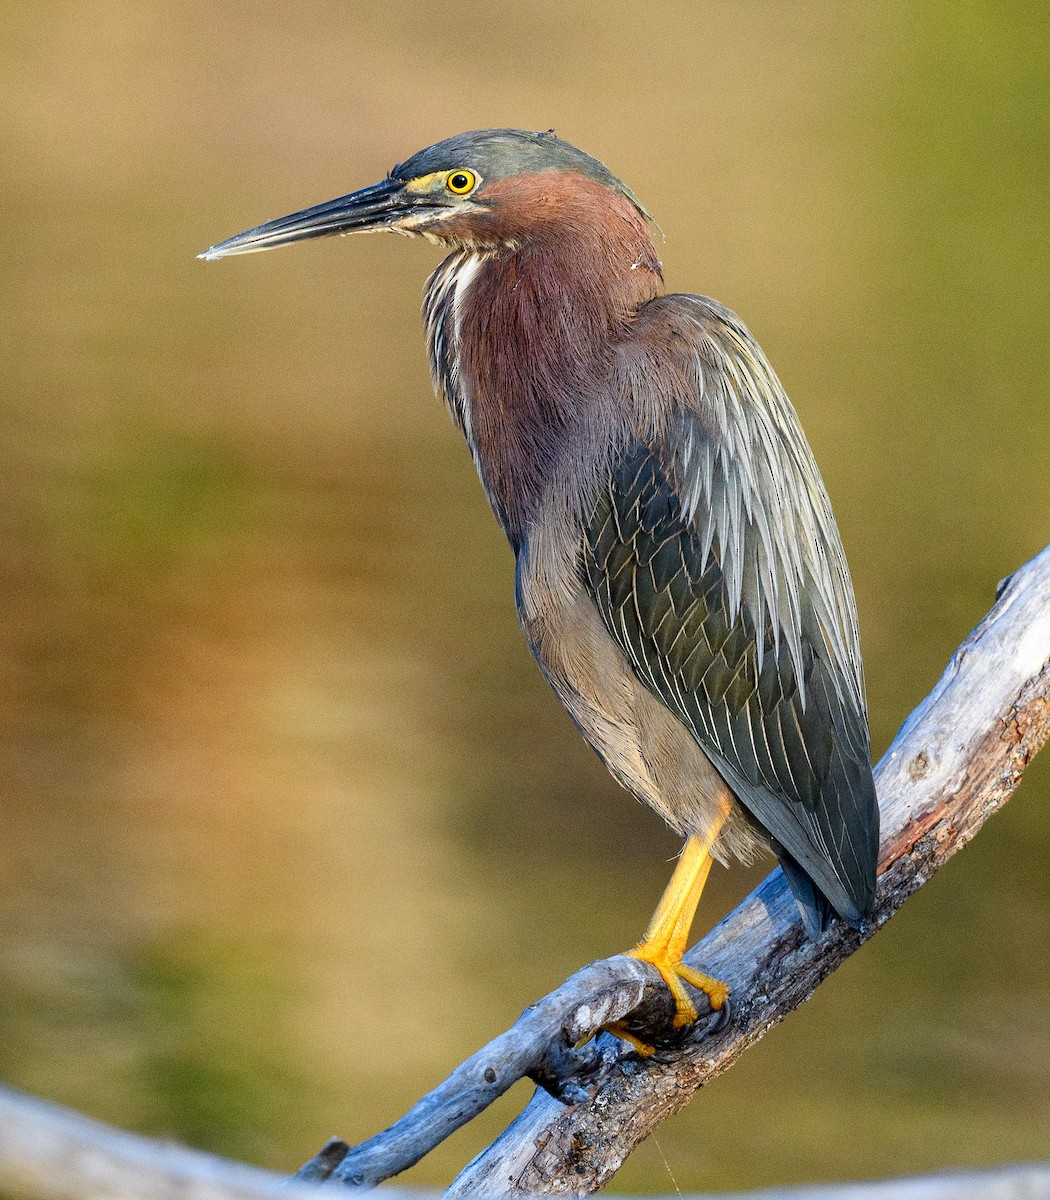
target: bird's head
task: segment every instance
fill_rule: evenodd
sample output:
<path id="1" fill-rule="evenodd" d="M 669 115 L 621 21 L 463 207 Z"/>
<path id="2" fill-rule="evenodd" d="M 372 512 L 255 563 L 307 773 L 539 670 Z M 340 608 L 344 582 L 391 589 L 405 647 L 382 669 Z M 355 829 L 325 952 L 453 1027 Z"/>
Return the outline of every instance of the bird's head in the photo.
<path id="1" fill-rule="evenodd" d="M 624 213 L 640 223 L 650 216 L 632 193 L 602 163 L 552 134 L 509 129 L 461 133 L 419 152 L 393 168 L 383 181 L 339 198 L 266 223 L 217 244 L 199 257 L 208 259 L 259 251 L 294 242 L 334 234 L 384 230 L 423 237 L 449 245 L 475 248 L 521 244 L 541 230 L 572 223 L 574 213 L 618 221 Z"/>

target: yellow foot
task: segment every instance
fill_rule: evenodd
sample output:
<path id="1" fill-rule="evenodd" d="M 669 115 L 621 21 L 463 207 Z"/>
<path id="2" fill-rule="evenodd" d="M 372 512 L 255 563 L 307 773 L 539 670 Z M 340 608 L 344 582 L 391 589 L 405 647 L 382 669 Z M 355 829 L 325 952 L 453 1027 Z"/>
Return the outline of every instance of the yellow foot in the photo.
<path id="1" fill-rule="evenodd" d="M 719 819 L 705 837 L 691 836 L 687 841 L 674 872 L 640 944 L 627 953 L 654 966 L 666 983 L 675 1001 L 676 1009 L 673 1026 L 680 1029 L 697 1021 L 698 1012 L 685 987 L 686 982 L 706 994 L 712 1011 L 719 1013 L 724 1007 L 730 993 L 727 984 L 683 964 L 682 957 L 688 944 L 689 930 L 711 866 L 711 847 L 729 812 L 728 803 Z M 619 1022 L 607 1027 L 610 1032 L 635 1046 L 642 1056 L 652 1055 L 653 1048 L 640 1040 Z"/>
<path id="2" fill-rule="evenodd" d="M 626 1022 L 618 1021 L 609 1024 L 603 1027 L 604 1031 L 633 1046 L 640 1057 L 647 1058 L 655 1054 L 655 1046 L 645 1042 L 627 1028 Z"/>
<path id="3" fill-rule="evenodd" d="M 667 984 L 676 1004 L 676 1014 L 673 1021 L 674 1028 L 681 1028 L 696 1021 L 698 1013 L 683 984 L 683 980 L 706 994 L 712 1011 L 717 1012 L 722 1009 L 729 995 L 729 988 L 726 983 L 689 967 L 665 945 L 645 941 L 627 953 L 654 966 Z"/>

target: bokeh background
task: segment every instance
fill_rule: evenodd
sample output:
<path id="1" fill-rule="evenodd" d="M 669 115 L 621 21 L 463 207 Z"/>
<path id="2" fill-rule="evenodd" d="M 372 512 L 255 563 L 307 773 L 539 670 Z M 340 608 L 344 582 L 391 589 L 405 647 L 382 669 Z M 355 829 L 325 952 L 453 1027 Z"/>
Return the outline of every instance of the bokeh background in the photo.
<path id="1" fill-rule="evenodd" d="M 373 181 L 414 150 L 458 130 L 506 124 L 556 131 L 610 163 L 658 215 L 668 286 L 713 294 L 745 316 L 786 383 L 821 462 L 852 564 L 862 622 L 875 750 L 880 753 L 1009 573 L 1050 539 L 1050 222 L 1050 12 L 1044 4 L 549 0 L 259 3 L 8 2 L 0 95 L 0 596 L 0 1078 L 119 1124 L 291 1170 L 333 1132 L 355 1141 L 378 1129 L 575 967 L 635 941 L 668 875 L 676 841 L 605 776 L 532 666 L 514 622 L 510 554 L 487 510 L 465 449 L 430 390 L 417 308 L 437 249 L 393 237 L 319 242 L 264 256 L 205 265 L 194 254 L 239 229 Z M 616 1181 L 619 1190 L 726 1189 L 993 1163 L 1050 1154 L 1049 763 L 1037 763 L 1004 813 L 802 1008 L 637 1152 Z M 493 1135 L 528 1095 L 524 1087 L 407 1176 L 437 1186 Z M 708 921 L 724 913 L 760 875 L 719 871 L 703 905 Z"/>

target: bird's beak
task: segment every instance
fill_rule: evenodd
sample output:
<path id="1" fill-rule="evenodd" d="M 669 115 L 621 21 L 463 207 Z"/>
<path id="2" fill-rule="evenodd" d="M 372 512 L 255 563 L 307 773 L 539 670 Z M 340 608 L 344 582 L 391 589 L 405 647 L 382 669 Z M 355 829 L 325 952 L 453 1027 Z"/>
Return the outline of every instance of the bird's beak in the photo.
<path id="1" fill-rule="evenodd" d="M 392 228 L 418 207 L 418 198 L 406 190 L 403 182 L 387 178 L 381 182 L 336 199 L 263 224 L 218 243 L 199 255 L 200 259 L 211 260 L 227 256 L 261 251 L 285 244 L 329 235 Z"/>

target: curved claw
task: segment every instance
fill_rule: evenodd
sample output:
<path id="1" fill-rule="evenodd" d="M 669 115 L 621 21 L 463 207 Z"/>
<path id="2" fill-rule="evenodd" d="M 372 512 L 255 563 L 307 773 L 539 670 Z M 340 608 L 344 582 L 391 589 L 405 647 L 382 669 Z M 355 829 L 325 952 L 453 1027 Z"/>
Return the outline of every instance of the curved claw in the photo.
<path id="1" fill-rule="evenodd" d="M 727 997 L 721 1008 L 713 1011 L 704 1030 L 704 1036 L 719 1032 L 729 1024 L 732 1014 L 730 1001 L 727 994 Z"/>

